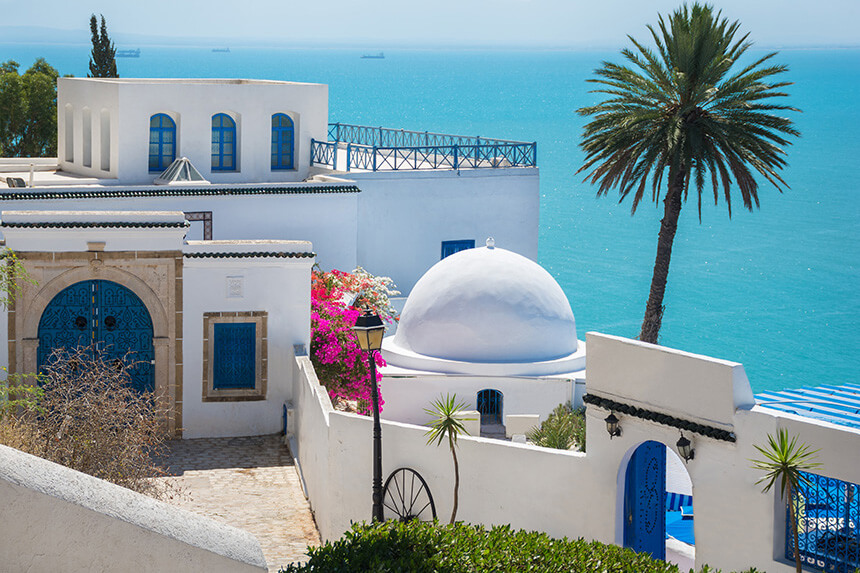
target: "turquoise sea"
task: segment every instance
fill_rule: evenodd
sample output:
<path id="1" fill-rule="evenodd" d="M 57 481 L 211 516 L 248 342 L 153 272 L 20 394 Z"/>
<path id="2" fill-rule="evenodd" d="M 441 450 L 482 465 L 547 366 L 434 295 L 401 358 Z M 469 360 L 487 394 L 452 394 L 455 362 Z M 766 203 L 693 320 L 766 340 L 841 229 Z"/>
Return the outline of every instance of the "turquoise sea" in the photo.
<path id="1" fill-rule="evenodd" d="M 731 221 L 724 204 L 704 206 L 700 225 L 693 202 L 685 208 L 676 240 L 669 280 L 661 344 L 744 363 L 754 391 L 811 385 L 857 382 L 860 368 L 860 181 L 860 49 L 783 50 L 777 60 L 790 66 L 790 103 L 803 111 L 792 116 L 803 135 L 788 150 L 789 169 L 784 174 L 792 189 L 782 195 L 767 185 L 760 188 L 761 210 L 744 212 L 737 201 Z M 210 48 L 142 47 L 140 59 L 118 59 L 119 74 L 126 77 L 236 77 L 319 82 L 330 85 L 330 121 L 531 141 L 537 141 L 541 181 L 540 263 L 558 279 L 572 303 L 581 339 L 590 330 L 632 337 L 637 335 L 649 287 L 661 211 L 652 204 L 643 204 L 635 216 L 613 197 L 596 199 L 594 189 L 575 174 L 584 156 L 577 147 L 583 123 L 574 110 L 595 100 L 585 80 L 603 59 L 618 60 L 617 52 L 581 51 L 387 51 L 385 60 L 361 60 L 359 50 L 233 48 L 230 53 L 212 53 Z M 89 45 L 0 45 L 0 61 L 15 59 L 28 68 L 36 56 L 43 56 L 63 74 L 86 75 Z"/>

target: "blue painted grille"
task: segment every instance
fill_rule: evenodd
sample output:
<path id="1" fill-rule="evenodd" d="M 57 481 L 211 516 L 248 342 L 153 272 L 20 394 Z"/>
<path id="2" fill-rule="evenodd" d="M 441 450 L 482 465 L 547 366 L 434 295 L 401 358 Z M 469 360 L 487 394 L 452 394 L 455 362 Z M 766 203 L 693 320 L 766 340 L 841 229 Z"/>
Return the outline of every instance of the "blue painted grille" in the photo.
<path id="1" fill-rule="evenodd" d="M 213 389 L 229 389 L 254 388 L 256 380 L 256 323 L 215 323 L 214 328 Z"/>
<path id="2" fill-rule="evenodd" d="M 503 397 L 501 392 L 497 390 L 485 389 L 477 393 L 477 409 L 481 415 L 481 424 L 500 424 L 502 420 Z"/>
<path id="3" fill-rule="evenodd" d="M 816 570 L 828 573 L 854 573 L 860 566 L 860 485 L 811 473 L 800 472 L 807 482 L 800 487 L 798 526 L 798 544 L 802 562 Z M 794 545 L 790 522 L 790 516 L 786 513 L 786 559 L 794 562 Z"/>

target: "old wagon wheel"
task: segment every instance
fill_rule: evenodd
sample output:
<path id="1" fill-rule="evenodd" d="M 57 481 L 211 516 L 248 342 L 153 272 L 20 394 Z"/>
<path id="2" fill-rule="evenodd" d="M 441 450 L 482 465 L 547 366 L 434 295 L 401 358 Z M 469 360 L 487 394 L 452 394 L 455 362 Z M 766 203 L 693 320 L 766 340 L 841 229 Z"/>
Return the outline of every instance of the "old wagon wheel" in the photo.
<path id="1" fill-rule="evenodd" d="M 436 518 L 436 511 L 432 495 L 425 481 L 419 473 L 410 468 L 400 468 L 391 473 L 384 485 L 383 497 L 384 515 L 385 519 L 395 519 L 404 522 L 416 519 L 422 521 L 428 521 Z"/>

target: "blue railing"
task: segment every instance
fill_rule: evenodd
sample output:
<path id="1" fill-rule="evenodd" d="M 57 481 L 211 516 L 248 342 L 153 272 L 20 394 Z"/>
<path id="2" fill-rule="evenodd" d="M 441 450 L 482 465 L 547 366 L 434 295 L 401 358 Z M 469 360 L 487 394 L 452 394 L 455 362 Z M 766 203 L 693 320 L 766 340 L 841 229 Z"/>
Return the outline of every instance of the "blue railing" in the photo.
<path id="1" fill-rule="evenodd" d="M 536 167 L 537 147 L 535 142 L 530 143 L 496 139 L 353 125 L 336 123 L 329 125 L 328 142 L 311 141 L 311 164 L 344 170 L 393 171 L 401 170 L 524 167 Z M 338 150 L 345 150 L 345 165 L 338 165 Z"/>
<path id="2" fill-rule="evenodd" d="M 860 566 L 860 485 L 811 473 L 800 472 L 807 481 L 800 489 L 798 524 L 799 550 L 802 562 L 819 571 L 830 573 L 854 573 Z M 790 516 L 786 515 L 786 559 L 794 563 L 793 540 L 790 524 Z"/>

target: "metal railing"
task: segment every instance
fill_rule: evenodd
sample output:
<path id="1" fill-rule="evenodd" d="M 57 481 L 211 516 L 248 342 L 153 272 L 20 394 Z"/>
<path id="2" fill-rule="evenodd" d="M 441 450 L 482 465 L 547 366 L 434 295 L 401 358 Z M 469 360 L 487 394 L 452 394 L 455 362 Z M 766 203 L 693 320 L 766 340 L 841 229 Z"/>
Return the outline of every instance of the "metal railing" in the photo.
<path id="1" fill-rule="evenodd" d="M 799 498 L 795 503 L 798 508 L 798 544 L 802 562 L 826 573 L 854 573 L 860 566 L 860 485 L 811 473 L 801 472 L 808 482 L 800 487 Z M 794 562 L 794 543 L 790 525 L 790 516 L 786 514 L 786 559 Z"/>
<path id="2" fill-rule="evenodd" d="M 345 150 L 345 164 L 339 167 L 344 170 L 388 171 L 430 169 L 490 168 L 513 167 L 536 167 L 537 153 L 537 142 L 532 143 L 426 132 L 421 132 L 335 123 L 329 125 L 329 142 L 311 141 L 311 165 L 318 165 L 338 169 L 338 150 Z"/>

